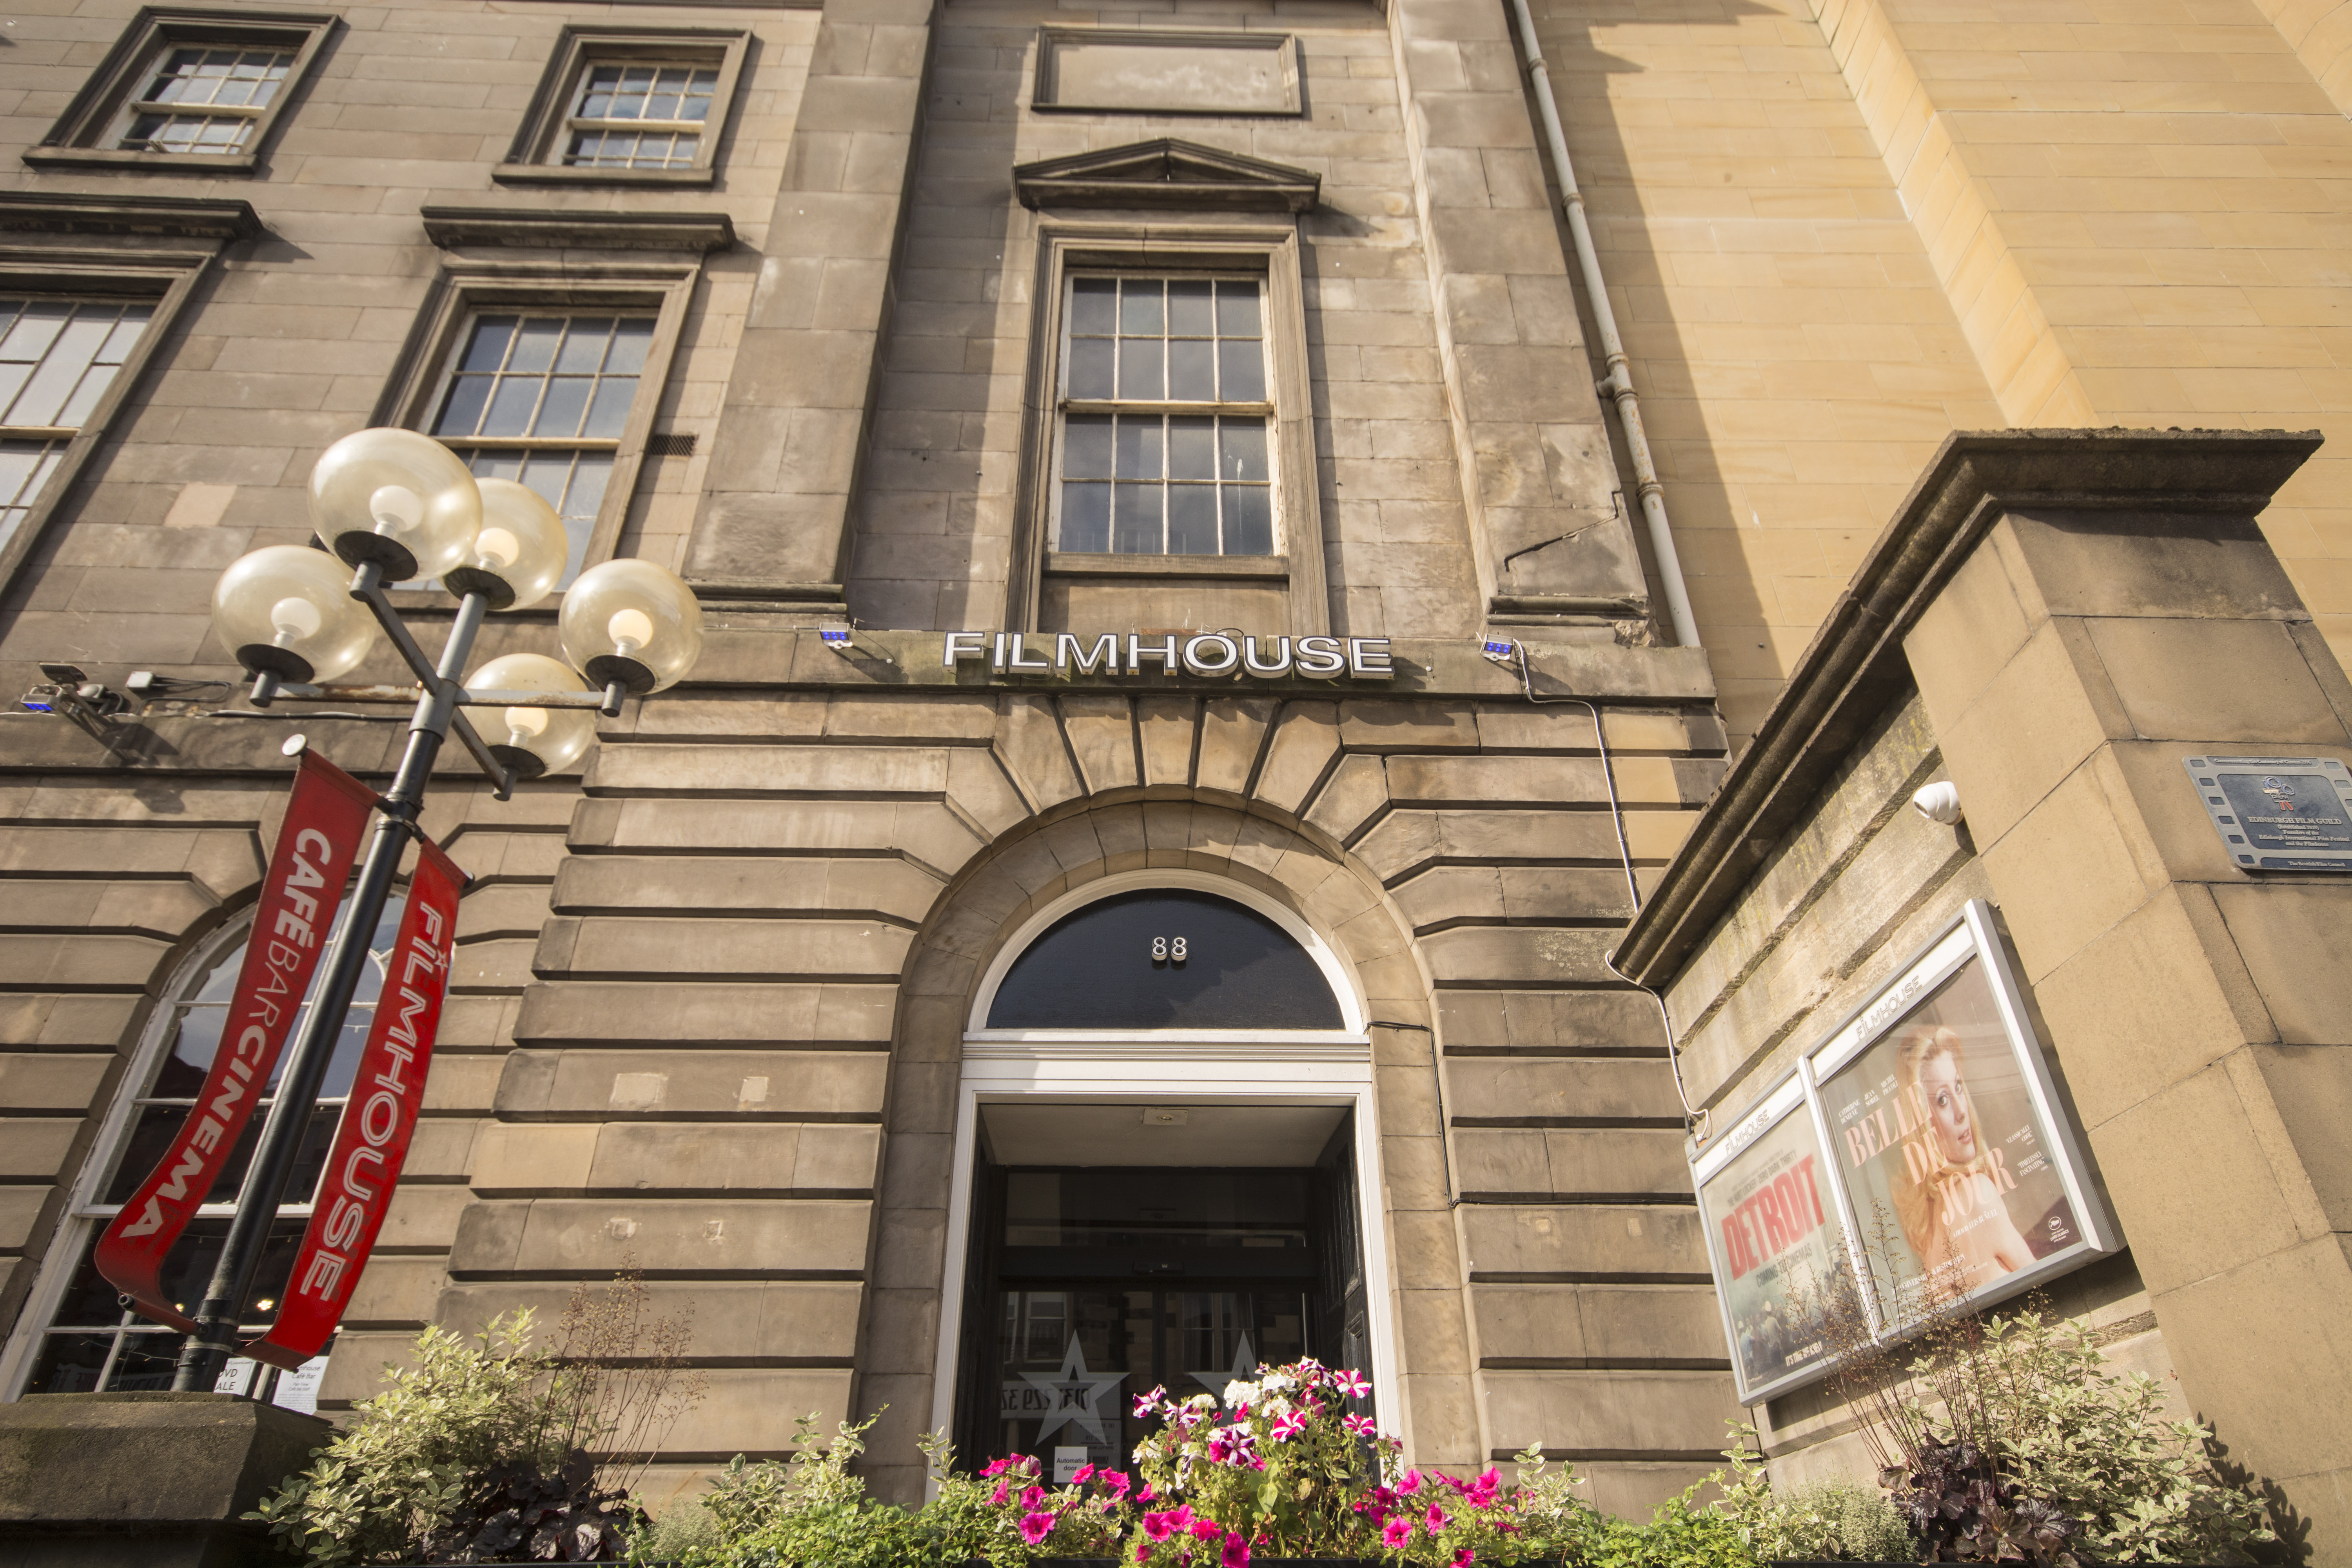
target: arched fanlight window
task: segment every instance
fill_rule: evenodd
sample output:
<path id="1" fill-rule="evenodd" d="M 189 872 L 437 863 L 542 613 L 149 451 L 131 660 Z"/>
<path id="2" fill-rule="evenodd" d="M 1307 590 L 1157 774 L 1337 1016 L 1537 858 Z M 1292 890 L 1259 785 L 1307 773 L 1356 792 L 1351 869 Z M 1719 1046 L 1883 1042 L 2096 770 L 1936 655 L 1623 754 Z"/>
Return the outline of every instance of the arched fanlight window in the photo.
<path id="1" fill-rule="evenodd" d="M 1234 900 L 1193 889 L 1158 887 L 1111 894 L 1061 916 L 1019 952 L 996 985 L 985 1019 L 988 1029 L 1339 1031 L 1349 1025 L 1326 968 L 1282 922 Z"/>
<path id="2" fill-rule="evenodd" d="M 181 1336 L 122 1310 L 114 1288 L 95 1271 L 90 1256 L 98 1236 L 152 1169 L 191 1108 L 214 1059 L 249 935 L 249 922 L 240 922 L 205 944 L 180 972 L 152 1020 L 95 1149 L 73 1186 L 72 1201 L 9 1352 L 0 1390 L 11 1397 L 23 1394 L 165 1389 L 172 1380 Z M 363 969 L 280 1214 L 264 1248 L 247 1334 L 257 1333 L 269 1322 L 309 1216 L 309 1203 L 330 1146 L 373 1015 L 404 903 L 390 900 L 370 943 L 372 963 Z M 265 1096 L 197 1216 L 168 1256 L 161 1276 L 163 1289 L 184 1311 L 195 1309 L 209 1281 L 271 1099 Z"/>

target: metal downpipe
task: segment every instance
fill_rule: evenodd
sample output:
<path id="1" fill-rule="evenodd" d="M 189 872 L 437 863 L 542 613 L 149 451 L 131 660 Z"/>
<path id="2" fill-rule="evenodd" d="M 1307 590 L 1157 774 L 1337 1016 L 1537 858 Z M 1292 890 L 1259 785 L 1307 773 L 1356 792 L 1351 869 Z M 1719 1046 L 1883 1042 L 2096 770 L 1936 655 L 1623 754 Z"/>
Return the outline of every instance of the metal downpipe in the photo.
<path id="1" fill-rule="evenodd" d="M 1609 374 L 1597 384 L 1597 392 L 1613 401 L 1627 440 L 1640 502 L 1666 600 L 1675 643 L 1688 647 L 1701 645 L 1669 523 L 1654 460 L 1643 426 L 1629 362 L 1615 319 L 1572 165 L 1528 0 L 1508 0 L 1536 89 L 1536 99 L 1585 289 L 1601 342 Z"/>

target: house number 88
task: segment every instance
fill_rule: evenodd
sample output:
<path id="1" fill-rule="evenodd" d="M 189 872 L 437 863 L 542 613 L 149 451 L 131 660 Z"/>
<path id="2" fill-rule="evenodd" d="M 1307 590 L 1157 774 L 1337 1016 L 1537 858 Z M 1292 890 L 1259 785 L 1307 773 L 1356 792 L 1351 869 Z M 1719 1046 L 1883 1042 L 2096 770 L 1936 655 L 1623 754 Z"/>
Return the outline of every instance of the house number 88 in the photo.
<path id="1" fill-rule="evenodd" d="M 1154 937 L 1151 943 L 1151 957 L 1154 963 L 1172 961 L 1179 963 L 1185 963 L 1188 954 L 1187 939 L 1180 936 L 1172 939 L 1165 937 Z"/>

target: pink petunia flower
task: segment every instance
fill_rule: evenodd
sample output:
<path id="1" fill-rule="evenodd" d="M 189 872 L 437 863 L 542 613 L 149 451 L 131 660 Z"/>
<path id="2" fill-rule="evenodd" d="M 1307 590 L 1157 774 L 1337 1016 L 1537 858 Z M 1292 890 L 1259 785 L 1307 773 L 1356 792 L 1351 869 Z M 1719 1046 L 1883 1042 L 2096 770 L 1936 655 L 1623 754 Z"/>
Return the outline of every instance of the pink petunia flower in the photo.
<path id="1" fill-rule="evenodd" d="M 992 1462 L 982 1470 L 982 1479 L 992 1479 L 1015 1467 L 1016 1461 L 1010 1458 L 1004 1458 Z"/>
<path id="2" fill-rule="evenodd" d="M 1492 1507 L 1496 1501 L 1499 1491 L 1500 1480 L 1498 1471 L 1492 1466 L 1464 1489 L 1464 1494 L 1474 1506 L 1483 1509 Z"/>
<path id="3" fill-rule="evenodd" d="M 1190 1531 L 1196 1538 L 1205 1541 L 1214 1541 L 1223 1532 L 1222 1527 L 1205 1517 L 1196 1517 L 1190 1521 Z"/>
<path id="4" fill-rule="evenodd" d="M 1408 1519 L 1399 1516 L 1390 1520 L 1382 1530 L 1381 1539 L 1384 1546 L 1391 1550 L 1402 1549 L 1409 1541 L 1412 1531 L 1412 1523 Z"/>
<path id="5" fill-rule="evenodd" d="M 1159 1500 L 1155 1490 L 1152 1486 L 1147 1483 L 1139 1494 L 1138 1501 L 1146 1503 Z"/>
<path id="6" fill-rule="evenodd" d="M 1024 1509 L 1034 1510 L 1040 1508 L 1046 1500 L 1047 1494 L 1043 1486 L 1032 1485 L 1022 1493 L 1021 1501 Z"/>
<path id="7" fill-rule="evenodd" d="M 1333 1376 L 1335 1385 L 1340 1393 L 1351 1398 L 1363 1398 L 1370 1393 L 1370 1386 L 1367 1381 L 1355 1372 L 1348 1370 L 1335 1370 Z"/>
<path id="8" fill-rule="evenodd" d="M 1071 1478 L 1072 1484 L 1082 1486 L 1093 1478 L 1097 1468 L 1090 1463 L 1080 1468 Z"/>
<path id="9" fill-rule="evenodd" d="M 1220 1558 L 1222 1568 L 1246 1568 L 1250 1559 L 1250 1550 L 1247 1541 L 1237 1532 L 1228 1532 L 1224 1538 Z"/>
<path id="10" fill-rule="evenodd" d="M 1096 1483 L 1116 1499 L 1123 1500 L 1131 1486 L 1131 1479 L 1125 1472 L 1106 1470 L 1097 1472 Z"/>
<path id="11" fill-rule="evenodd" d="M 1271 1434 L 1276 1441 L 1286 1441 L 1306 1431 L 1309 1424 L 1307 1416 L 1302 1413 L 1295 1412 L 1279 1417 L 1272 1424 Z"/>
<path id="12" fill-rule="evenodd" d="M 1408 1469 L 1405 1476 L 1395 1489 L 1401 1495 L 1411 1495 L 1420 1491 L 1423 1482 L 1423 1475 L 1417 1468 Z"/>
<path id="13" fill-rule="evenodd" d="M 989 1499 L 991 1506 L 1003 1506 L 1009 1500 L 1011 1483 L 1007 1481 L 1000 1481 Z"/>
<path id="14" fill-rule="evenodd" d="M 1448 1517 L 1438 1504 L 1433 1502 L 1429 1506 L 1423 1521 L 1427 1529 L 1433 1533 L 1443 1529 L 1448 1521 Z"/>
<path id="15" fill-rule="evenodd" d="M 1377 1425 L 1371 1418 L 1350 1415 L 1342 1417 L 1343 1429 L 1351 1436 L 1368 1439 L 1377 1436 Z"/>
<path id="16" fill-rule="evenodd" d="M 1178 1526 L 1173 1513 L 1167 1511 L 1145 1512 L 1141 1520 L 1143 1532 L 1154 1542 L 1165 1541 L 1176 1532 Z"/>
<path id="17" fill-rule="evenodd" d="M 1052 1531 L 1055 1521 L 1054 1514 L 1041 1511 L 1032 1511 L 1024 1515 L 1020 1524 L 1020 1532 L 1024 1542 L 1031 1545 L 1038 1544 Z"/>
<path id="18" fill-rule="evenodd" d="M 1451 1568 L 1469 1568 L 1474 1561 L 1474 1554 L 1471 1549 L 1465 1547 L 1458 1550 L 1452 1561 Z"/>

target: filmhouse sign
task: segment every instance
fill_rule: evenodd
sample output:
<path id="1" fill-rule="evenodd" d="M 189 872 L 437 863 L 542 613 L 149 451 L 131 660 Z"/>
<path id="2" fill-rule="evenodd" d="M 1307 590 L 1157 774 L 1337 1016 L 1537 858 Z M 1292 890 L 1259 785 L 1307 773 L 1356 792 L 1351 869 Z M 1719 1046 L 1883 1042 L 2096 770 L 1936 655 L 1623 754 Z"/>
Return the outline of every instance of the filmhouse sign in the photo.
<path id="1" fill-rule="evenodd" d="M 1181 672 L 1209 679 L 1243 675 L 1264 679 L 1296 677 L 1316 679 L 1392 679 L 1394 673 L 1389 637 L 1263 637 L 1229 632 L 1097 634 L 954 631 L 946 634 L 941 666 L 952 672 L 967 662 L 985 661 L 992 673 L 1069 678 L 1074 675 L 1143 675 L 1150 665 L 1167 677 Z"/>

